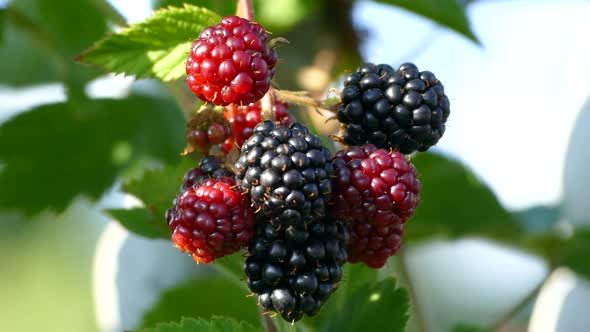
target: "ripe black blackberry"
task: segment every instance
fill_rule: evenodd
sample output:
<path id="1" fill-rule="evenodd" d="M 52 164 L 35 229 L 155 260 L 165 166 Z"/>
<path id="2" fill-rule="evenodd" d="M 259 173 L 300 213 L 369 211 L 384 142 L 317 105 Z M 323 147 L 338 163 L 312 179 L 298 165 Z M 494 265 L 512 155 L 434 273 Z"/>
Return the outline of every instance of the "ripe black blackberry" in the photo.
<path id="1" fill-rule="evenodd" d="M 200 181 L 209 178 L 218 179 L 216 178 L 224 177 L 233 178 L 234 175 L 233 172 L 224 167 L 223 163 L 221 159 L 215 156 L 207 156 L 200 160 L 199 166 L 191 169 L 185 173 L 182 186 L 181 187 L 181 192 L 186 190 L 188 188 L 193 186 Z"/>
<path id="2" fill-rule="evenodd" d="M 235 163 L 236 180 L 241 189 L 250 196 L 251 202 L 254 208 L 271 221 L 275 225 L 296 225 L 303 226 L 326 215 L 326 206 L 332 191 L 331 178 L 333 174 L 333 168 L 330 162 L 331 154 L 329 150 L 323 146 L 319 138 L 309 132 L 305 126 L 299 123 L 295 123 L 288 126 L 276 125 L 271 121 L 265 121 L 255 126 L 253 135 L 243 144 L 240 157 Z"/>
<path id="3" fill-rule="evenodd" d="M 336 289 L 342 277 L 342 266 L 347 260 L 346 243 L 348 239 L 348 234 L 343 224 L 334 218 L 329 217 L 324 219 L 313 222 L 306 227 L 292 226 L 274 226 L 270 223 L 259 220 L 256 226 L 256 234 L 249 244 L 248 251 L 249 256 L 245 261 L 244 270 L 248 278 L 248 286 L 250 290 L 258 295 L 258 304 L 268 311 L 277 311 L 286 321 L 293 322 L 302 318 L 304 314 L 310 316 L 317 314 L 323 304 Z"/>
<path id="4" fill-rule="evenodd" d="M 416 151 L 424 151 L 436 144 L 443 135 L 445 130 L 445 124 L 450 113 L 449 99 L 445 94 L 443 85 L 431 71 L 421 71 L 412 63 L 402 64 L 395 72 L 390 65 L 365 63 L 354 72 L 346 77 L 341 96 L 342 104 L 338 111 L 337 116 L 342 125 L 343 141 L 350 145 L 361 145 L 367 143 L 373 144 L 379 148 L 393 148 L 407 154 Z"/>

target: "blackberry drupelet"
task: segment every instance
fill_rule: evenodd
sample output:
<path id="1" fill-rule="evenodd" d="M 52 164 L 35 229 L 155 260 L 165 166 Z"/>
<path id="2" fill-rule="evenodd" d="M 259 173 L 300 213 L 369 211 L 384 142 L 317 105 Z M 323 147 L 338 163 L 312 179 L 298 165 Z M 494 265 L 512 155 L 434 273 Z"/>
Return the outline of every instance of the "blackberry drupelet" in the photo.
<path id="1" fill-rule="evenodd" d="M 243 144 L 241 154 L 235 164 L 236 181 L 242 190 L 248 195 L 253 206 L 258 212 L 266 217 L 275 225 L 296 225 L 302 227 L 315 220 L 323 218 L 326 214 L 326 206 L 331 197 L 333 168 L 330 161 L 331 157 L 330 151 L 324 147 L 318 137 L 308 132 L 307 128 L 298 122 L 288 126 L 276 125 L 271 121 L 265 121 L 255 126 L 253 135 Z"/>
<path id="2" fill-rule="evenodd" d="M 292 226 L 274 226 L 270 223 L 262 220 L 257 221 L 256 234 L 250 243 L 248 250 L 249 257 L 245 261 L 244 270 L 248 278 L 248 286 L 258 297 L 258 304 L 266 310 L 278 312 L 286 321 L 293 322 L 299 320 L 305 315 L 312 316 L 318 312 L 323 304 L 336 289 L 342 277 L 342 266 L 347 260 L 346 243 L 348 239 L 348 234 L 343 224 L 333 218 L 329 217 L 325 219 L 313 222 L 306 227 Z"/>
<path id="3" fill-rule="evenodd" d="M 431 71 L 421 71 L 412 63 L 402 64 L 395 72 L 390 65 L 366 63 L 345 78 L 344 88 L 341 95 L 342 103 L 338 110 L 337 116 L 342 125 L 342 132 L 344 143 L 351 145 L 361 145 L 367 143 L 373 144 L 379 148 L 392 148 L 406 154 L 416 151 L 425 151 L 438 142 L 445 132 L 445 124 L 450 114 L 450 105 L 442 84 Z"/>
<path id="4" fill-rule="evenodd" d="M 193 187 L 197 183 L 202 180 L 210 178 L 214 178 L 215 179 L 223 177 L 233 178 L 234 176 L 233 172 L 224 167 L 221 159 L 217 157 L 213 156 L 207 156 L 200 160 L 199 167 L 194 168 L 185 173 L 182 186 L 181 187 L 181 192 L 186 190 L 188 188 Z"/>

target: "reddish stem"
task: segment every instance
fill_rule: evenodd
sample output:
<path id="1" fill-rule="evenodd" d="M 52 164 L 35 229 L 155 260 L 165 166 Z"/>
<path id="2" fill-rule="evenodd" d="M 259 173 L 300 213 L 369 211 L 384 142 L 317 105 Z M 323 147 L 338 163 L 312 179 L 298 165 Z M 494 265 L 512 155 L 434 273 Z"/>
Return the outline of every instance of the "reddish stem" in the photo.
<path id="1" fill-rule="evenodd" d="M 237 16 L 238 16 L 242 17 L 251 21 L 254 21 L 254 14 L 253 1 L 251 0 L 237 0 Z"/>

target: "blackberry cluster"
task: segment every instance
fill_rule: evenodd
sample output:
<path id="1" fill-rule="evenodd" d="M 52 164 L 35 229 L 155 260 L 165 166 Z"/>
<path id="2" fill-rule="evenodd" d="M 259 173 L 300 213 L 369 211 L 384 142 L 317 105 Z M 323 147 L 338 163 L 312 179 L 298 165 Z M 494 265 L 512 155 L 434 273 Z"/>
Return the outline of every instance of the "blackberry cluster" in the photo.
<path id="1" fill-rule="evenodd" d="M 252 136 L 243 144 L 240 157 L 235 163 L 236 181 L 244 193 L 248 194 L 253 207 L 258 210 L 275 225 L 294 225 L 303 226 L 326 215 L 326 206 L 331 196 L 333 168 L 330 161 L 331 155 L 328 149 L 324 147 L 318 137 L 308 132 L 307 128 L 298 122 L 288 126 L 277 125 L 271 121 L 264 121 L 256 126 Z"/>
<path id="2" fill-rule="evenodd" d="M 392 148 L 406 154 L 416 151 L 425 151 L 438 142 L 445 132 L 445 124 L 450 114 L 450 105 L 442 84 L 431 71 L 421 71 L 412 63 L 404 63 L 396 70 L 385 64 L 375 65 L 371 63 L 365 63 L 354 72 L 345 78 L 344 88 L 341 95 L 342 103 L 338 110 L 337 116 L 342 125 L 343 141 L 350 145 L 373 144 L 379 148 Z"/>
<path id="3" fill-rule="evenodd" d="M 281 226 L 277 227 L 267 222 L 257 222 L 256 233 L 248 248 L 249 255 L 244 265 L 244 270 L 248 278 L 248 286 L 252 292 L 258 294 L 258 304 L 268 311 L 276 311 L 287 321 L 293 322 L 302 318 L 304 314 L 312 316 L 318 312 L 323 304 L 336 289 L 342 277 L 342 266 L 347 260 L 346 243 L 348 239 L 347 231 L 341 222 L 332 218 L 326 218 L 311 223 L 307 227 L 291 226 Z"/>

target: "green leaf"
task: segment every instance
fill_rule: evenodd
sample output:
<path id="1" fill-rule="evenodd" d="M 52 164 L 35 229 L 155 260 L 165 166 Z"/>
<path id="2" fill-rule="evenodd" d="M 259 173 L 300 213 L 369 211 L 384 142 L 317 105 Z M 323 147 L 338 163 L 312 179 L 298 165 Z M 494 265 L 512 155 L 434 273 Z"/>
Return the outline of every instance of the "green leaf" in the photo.
<path id="1" fill-rule="evenodd" d="M 374 269 L 368 268 L 363 264 L 349 264 L 343 265 L 343 278 L 339 285 L 338 289 L 331 296 L 326 302 L 322 308 L 320 314 L 305 319 L 305 323 L 318 329 L 327 324 L 332 320 L 340 316 L 343 309 L 353 298 L 358 291 L 364 289 L 369 285 L 376 285 L 379 279 L 378 271 Z"/>
<path id="2" fill-rule="evenodd" d="M 231 318 L 221 317 L 214 317 L 210 320 L 188 318 L 184 318 L 178 323 L 174 322 L 158 324 L 155 328 L 146 328 L 135 331 L 137 332 L 231 332 L 262 332 L 261 328 L 257 328 L 246 322 L 239 322 Z M 198 298 L 194 301 L 199 302 Z"/>
<path id="3" fill-rule="evenodd" d="M 159 303 L 145 313 L 141 327 L 152 326 L 159 322 L 174 321 L 178 320 L 182 317 L 196 317 L 208 319 L 213 315 L 223 315 L 247 322 L 260 328 L 260 320 L 255 297 L 245 297 L 250 293 L 238 285 L 218 276 L 210 277 L 196 278 L 166 292 L 161 296 Z"/>
<path id="4" fill-rule="evenodd" d="M 275 33 L 280 32 L 284 32 L 292 28 L 303 20 L 315 14 L 322 6 L 322 2 L 315 0 L 301 0 L 297 1 L 287 0 L 258 0 L 254 2 L 255 12 L 258 22 L 262 24 L 267 30 Z"/>
<path id="5" fill-rule="evenodd" d="M 157 78 L 164 81 L 170 81 L 175 80 L 185 75 L 185 62 L 193 40 L 197 38 L 203 28 L 220 21 L 220 17 L 213 12 L 206 9 L 186 4 L 183 8 L 170 7 L 156 11 L 154 16 L 144 22 L 132 25 L 128 28 L 108 36 L 98 42 L 80 56 L 78 60 L 97 65 L 110 72 L 123 73 L 141 78 Z"/>
<path id="6" fill-rule="evenodd" d="M 110 209 L 105 211 L 109 214 L 128 230 L 136 234 L 149 238 L 159 238 L 170 239 L 170 231 L 167 226 L 163 214 L 158 216 L 150 210 L 146 208 L 134 208 L 130 209 Z"/>
<path id="7" fill-rule="evenodd" d="M 464 36 L 477 44 L 481 44 L 473 32 L 464 7 L 459 4 L 456 0 L 376 0 L 377 2 L 396 6 L 407 10 L 431 20 Z"/>
<path id="8" fill-rule="evenodd" d="M 566 238 L 555 233 L 548 233 L 539 235 L 535 235 L 527 237 L 524 242 L 525 247 L 546 258 L 553 269 L 561 266 L 565 266 L 573 270 L 586 278 L 590 279 L 590 260 L 588 260 L 588 254 L 590 251 L 590 229 L 576 229 L 572 237 Z"/>
<path id="9" fill-rule="evenodd" d="M 556 228 L 558 223 L 562 216 L 561 209 L 561 205 L 557 206 L 536 206 L 514 212 L 515 216 L 526 231 L 532 234 L 539 234 L 551 232 Z"/>
<path id="10" fill-rule="evenodd" d="M 69 82 L 73 86 L 83 86 L 83 83 L 97 76 L 99 71 L 82 67 L 72 61 L 73 57 L 81 52 L 85 46 L 106 33 L 107 25 L 105 18 L 95 9 L 94 4 L 105 0 L 84 0 L 80 1 L 58 0 L 54 1 L 36 0 L 20 0 L 11 2 L 5 11 L 4 24 L 5 28 L 3 41 L 0 47 L 0 72 L 1 82 L 13 85 L 22 85 L 60 80 Z"/>
<path id="11" fill-rule="evenodd" d="M 366 284 L 358 289 L 349 299 L 339 313 L 331 316 L 327 324 L 321 331 L 404 331 L 408 320 L 409 298 L 407 291 L 402 288 L 396 288 L 396 283 L 394 278 L 389 278 L 376 284 Z"/>
<path id="12" fill-rule="evenodd" d="M 451 331 L 456 332 L 492 332 L 492 330 L 484 328 L 468 325 L 464 325 L 462 324 L 457 326 Z"/>
<path id="13" fill-rule="evenodd" d="M 30 215 L 48 208 L 60 212 L 66 208 L 72 199 L 81 194 L 93 199 L 100 197 L 105 190 L 110 187 L 120 172 L 141 158 L 153 158 L 168 161 L 178 158 L 177 152 L 182 149 L 184 128 L 182 115 L 174 103 L 158 99 L 135 96 L 122 100 L 99 99 L 76 103 L 62 103 L 42 106 L 13 118 L 0 127 L 0 162 L 4 167 L 0 172 L 0 209 L 18 209 Z"/>
<path id="14" fill-rule="evenodd" d="M 511 240 L 521 233 L 521 227 L 510 213 L 502 207 L 491 190 L 468 169 L 457 162 L 436 154 L 422 153 L 413 158 L 412 161 L 416 167 L 422 189 L 421 196 L 421 201 L 415 216 L 406 225 L 406 238 L 417 239 L 423 236 L 432 236 L 440 233 L 455 237 L 471 234 L 489 236 L 501 239 Z"/>
<path id="15" fill-rule="evenodd" d="M 127 209 L 113 209 L 105 211 L 130 231 L 142 236 L 150 238 L 159 238 L 170 239 L 170 233 L 165 220 L 165 213 L 168 208 L 172 206 L 172 201 L 179 193 L 179 189 L 182 183 L 183 176 L 186 171 L 196 165 L 188 158 L 184 158 L 179 164 L 172 166 L 167 164 L 163 169 L 151 170 L 145 171 L 143 175 L 137 179 L 132 179 L 123 185 L 123 190 L 135 196 L 143 202 L 145 207 L 141 208 Z"/>

